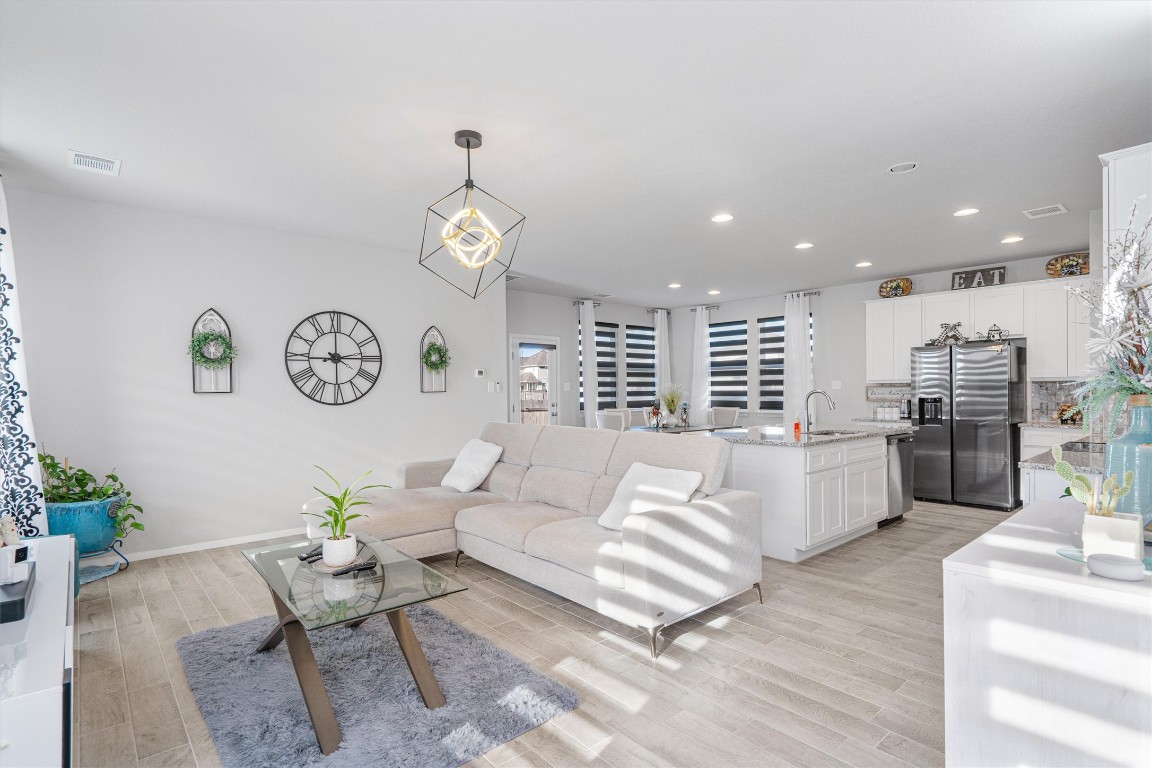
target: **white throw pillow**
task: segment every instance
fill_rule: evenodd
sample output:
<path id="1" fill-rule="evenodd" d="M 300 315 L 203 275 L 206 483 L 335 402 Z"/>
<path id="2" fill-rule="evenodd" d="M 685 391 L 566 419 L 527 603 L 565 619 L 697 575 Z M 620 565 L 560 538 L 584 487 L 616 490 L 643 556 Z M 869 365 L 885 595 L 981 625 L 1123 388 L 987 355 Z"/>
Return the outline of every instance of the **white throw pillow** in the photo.
<path id="1" fill-rule="evenodd" d="M 633 514 L 687 502 L 704 477 L 701 472 L 656 467 L 635 461 L 622 478 L 611 501 L 598 520 L 600 526 L 621 531 L 625 517 Z"/>
<path id="2" fill-rule="evenodd" d="M 441 482 L 441 487 L 450 487 L 462 492 L 474 491 L 485 479 L 499 460 L 503 450 L 502 446 L 475 439 L 471 439 L 460 452 L 451 468 Z"/>

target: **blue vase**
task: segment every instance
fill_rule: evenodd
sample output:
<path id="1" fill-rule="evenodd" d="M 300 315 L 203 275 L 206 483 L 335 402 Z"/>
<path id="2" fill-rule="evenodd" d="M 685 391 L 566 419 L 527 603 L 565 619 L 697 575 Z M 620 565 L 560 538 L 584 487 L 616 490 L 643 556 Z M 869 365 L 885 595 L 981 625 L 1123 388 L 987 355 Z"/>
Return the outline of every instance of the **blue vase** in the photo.
<path id="1" fill-rule="evenodd" d="M 1134 396 L 1129 399 L 1132 417 L 1130 429 L 1122 436 L 1108 442 L 1105 467 L 1105 477 L 1115 474 L 1122 483 L 1125 472 L 1133 471 L 1132 491 L 1118 501 L 1115 512 L 1142 515 L 1147 538 L 1147 528 L 1152 522 L 1152 407 L 1147 396 Z"/>
<path id="2" fill-rule="evenodd" d="M 125 497 L 121 495 L 107 499 L 81 502 L 47 503 L 46 508 L 50 535 L 61 535 L 70 534 L 75 536 L 80 556 L 107 550 L 116 539 L 116 528 L 115 521 L 119 510 L 125 502 Z"/>

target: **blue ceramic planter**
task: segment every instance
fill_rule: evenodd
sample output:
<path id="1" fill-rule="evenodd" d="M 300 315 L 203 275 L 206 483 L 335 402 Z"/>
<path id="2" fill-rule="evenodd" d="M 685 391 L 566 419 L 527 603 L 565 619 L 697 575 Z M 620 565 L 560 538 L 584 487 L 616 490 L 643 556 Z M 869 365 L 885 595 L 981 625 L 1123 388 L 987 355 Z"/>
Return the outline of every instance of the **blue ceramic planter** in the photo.
<path id="1" fill-rule="evenodd" d="M 49 531 L 51 535 L 73 535 L 76 540 L 80 557 L 109 553 L 115 554 L 128 563 L 127 559 L 116 549 L 121 543 L 116 537 L 116 516 L 126 500 L 123 495 L 96 501 L 56 503 L 46 503 Z"/>
<path id="2" fill-rule="evenodd" d="M 1131 428 L 1122 436 L 1108 443 L 1106 457 L 1105 476 L 1116 475 L 1121 482 L 1126 471 L 1132 471 L 1134 476 L 1131 492 L 1117 503 L 1116 512 L 1142 515 L 1145 529 L 1152 523 L 1152 405 L 1148 404 L 1147 396 L 1130 402 L 1132 414 Z"/>

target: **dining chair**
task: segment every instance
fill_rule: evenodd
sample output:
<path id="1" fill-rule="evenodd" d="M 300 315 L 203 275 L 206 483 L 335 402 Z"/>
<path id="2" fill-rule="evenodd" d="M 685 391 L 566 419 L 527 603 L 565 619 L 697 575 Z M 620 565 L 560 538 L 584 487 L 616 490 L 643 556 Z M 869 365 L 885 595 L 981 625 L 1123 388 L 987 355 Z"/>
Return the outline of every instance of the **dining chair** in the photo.
<path id="1" fill-rule="evenodd" d="M 608 429 L 618 431 L 624 431 L 625 425 L 623 414 L 600 411 L 595 414 L 597 427 L 601 429 Z"/>
<path id="2" fill-rule="evenodd" d="M 712 407 L 711 423 L 719 426 L 728 427 L 732 427 L 736 426 L 740 408 L 734 407 Z"/>
<path id="3" fill-rule="evenodd" d="M 611 408 L 609 409 L 604 409 L 602 412 L 606 414 L 612 414 L 619 415 L 623 421 L 622 430 L 626 430 L 631 426 L 630 419 L 629 410 L 625 408 Z"/>
<path id="4" fill-rule="evenodd" d="M 647 416 L 647 409 L 643 408 L 630 408 L 626 410 L 629 414 L 627 427 L 644 427 L 648 425 Z"/>

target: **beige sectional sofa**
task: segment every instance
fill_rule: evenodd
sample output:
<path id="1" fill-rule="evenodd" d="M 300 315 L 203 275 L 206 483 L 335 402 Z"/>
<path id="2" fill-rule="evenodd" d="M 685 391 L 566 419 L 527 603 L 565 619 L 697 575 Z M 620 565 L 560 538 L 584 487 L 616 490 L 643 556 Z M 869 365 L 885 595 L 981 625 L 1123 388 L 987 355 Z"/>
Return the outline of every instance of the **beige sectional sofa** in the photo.
<path id="1" fill-rule="evenodd" d="M 661 629 L 753 587 L 759 590 L 762 568 L 760 549 L 760 500 L 757 494 L 720 488 L 729 453 L 729 443 L 713 438 L 614 431 L 570 427 L 491 423 L 484 428 L 480 439 L 503 446 L 503 456 L 477 490 L 466 493 L 438 486 L 453 460 L 413 463 L 401 469 L 402 488 L 370 492 L 366 517 L 352 522 L 349 529 L 370 533 L 414 557 L 460 552 L 621 622 L 644 629 L 649 635 L 653 656 Z M 704 479 L 689 502 L 627 516 L 622 531 L 601 527 L 596 520 L 612 499 L 621 478 L 634 462 L 701 472 Z"/>

